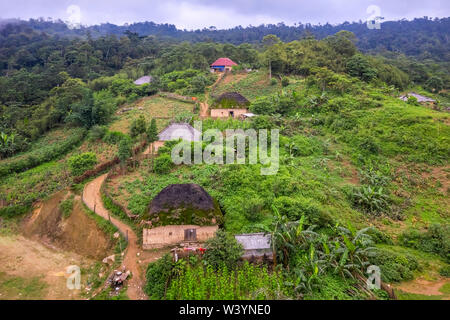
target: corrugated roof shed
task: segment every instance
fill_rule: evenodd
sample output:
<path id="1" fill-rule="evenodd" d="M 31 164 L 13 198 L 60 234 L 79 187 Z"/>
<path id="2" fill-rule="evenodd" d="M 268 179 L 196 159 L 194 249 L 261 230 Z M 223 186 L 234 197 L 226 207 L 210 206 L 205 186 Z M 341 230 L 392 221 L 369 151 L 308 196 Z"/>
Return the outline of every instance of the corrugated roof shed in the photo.
<path id="1" fill-rule="evenodd" d="M 406 101 L 407 101 L 410 96 L 415 97 L 418 101 L 419 102 L 435 102 L 435 100 L 419 94 L 412 92 L 400 97 L 401 100 Z"/>
<path id="2" fill-rule="evenodd" d="M 139 85 L 148 84 L 146 83 L 151 83 L 153 81 L 153 77 L 151 76 L 144 76 L 140 78 L 135 81 L 134 80 L 134 84 Z"/>
<path id="3" fill-rule="evenodd" d="M 200 141 L 201 133 L 195 129 L 187 123 L 173 123 L 164 129 L 159 135 L 159 141 L 165 141 L 176 140 L 181 139 L 187 141 Z"/>
<path id="4" fill-rule="evenodd" d="M 267 249 L 271 249 L 271 235 L 269 234 L 259 233 L 255 233 L 253 234 L 246 234 L 236 235 L 235 237 L 238 242 L 242 244 L 244 250 L 254 250 Z"/>

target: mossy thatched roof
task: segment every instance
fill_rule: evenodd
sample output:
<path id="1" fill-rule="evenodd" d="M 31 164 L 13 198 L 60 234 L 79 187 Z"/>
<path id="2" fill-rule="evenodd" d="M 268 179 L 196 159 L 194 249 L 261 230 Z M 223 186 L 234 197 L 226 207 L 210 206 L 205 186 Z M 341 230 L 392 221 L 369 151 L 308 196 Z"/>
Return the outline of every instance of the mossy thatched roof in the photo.
<path id="1" fill-rule="evenodd" d="M 235 92 L 226 92 L 219 96 L 216 100 L 217 105 L 222 105 L 220 106 L 228 108 L 230 107 L 234 107 L 238 106 L 243 107 L 250 105 L 250 101 L 243 96 L 239 93 Z"/>
<path id="2" fill-rule="evenodd" d="M 172 225 L 189 224 L 204 225 L 219 224 L 222 219 L 222 214 L 217 203 L 201 186 L 194 184 L 173 184 L 162 190 L 152 201 L 149 208 L 149 216 L 153 223 L 157 225 Z"/>

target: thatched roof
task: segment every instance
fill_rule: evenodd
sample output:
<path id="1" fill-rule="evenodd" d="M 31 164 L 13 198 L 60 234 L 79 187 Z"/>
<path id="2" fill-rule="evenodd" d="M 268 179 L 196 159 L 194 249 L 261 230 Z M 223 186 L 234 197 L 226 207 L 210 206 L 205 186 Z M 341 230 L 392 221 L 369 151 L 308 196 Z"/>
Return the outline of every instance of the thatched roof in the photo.
<path id="1" fill-rule="evenodd" d="M 217 104 L 222 104 L 226 101 L 227 105 L 230 102 L 232 102 L 233 106 L 248 106 L 250 103 L 248 99 L 247 99 L 239 93 L 235 92 L 226 92 L 219 96 L 216 100 Z"/>
<path id="2" fill-rule="evenodd" d="M 159 141 L 165 141 L 176 140 L 181 139 L 187 141 L 200 141 L 201 133 L 197 130 L 187 123 L 173 123 L 164 129 L 159 135 Z"/>
<path id="3" fill-rule="evenodd" d="M 152 201 L 149 208 L 150 218 L 160 224 L 167 225 L 192 224 L 205 225 L 218 224 L 222 217 L 220 210 L 217 203 L 201 186 L 194 184 L 173 184 L 162 190 Z"/>

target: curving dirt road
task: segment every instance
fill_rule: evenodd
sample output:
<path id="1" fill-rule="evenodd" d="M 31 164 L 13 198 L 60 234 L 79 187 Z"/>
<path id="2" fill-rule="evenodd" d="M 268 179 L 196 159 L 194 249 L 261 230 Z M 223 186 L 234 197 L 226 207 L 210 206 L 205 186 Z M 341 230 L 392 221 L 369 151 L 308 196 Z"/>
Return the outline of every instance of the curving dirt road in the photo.
<path id="1" fill-rule="evenodd" d="M 137 255 L 139 252 L 138 239 L 131 227 L 119 220 L 111 216 L 111 221 L 119 230 L 124 236 L 128 233 L 128 245 L 122 265 L 126 267 L 126 269 L 131 271 L 132 277 L 128 282 L 127 295 L 132 300 L 146 300 L 147 297 L 143 290 L 143 287 L 145 283 L 139 267 Z M 109 218 L 109 213 L 102 203 L 100 190 L 103 183 L 107 176 L 105 173 L 104 175 L 100 176 L 86 185 L 83 191 L 83 202 L 87 205 L 89 209 L 96 212 L 100 216 L 108 220 Z"/>

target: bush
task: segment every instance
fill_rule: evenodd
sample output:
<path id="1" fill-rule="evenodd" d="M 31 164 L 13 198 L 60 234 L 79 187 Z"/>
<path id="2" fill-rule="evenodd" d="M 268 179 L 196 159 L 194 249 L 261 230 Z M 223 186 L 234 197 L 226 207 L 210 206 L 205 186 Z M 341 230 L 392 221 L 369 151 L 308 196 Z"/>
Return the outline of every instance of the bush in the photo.
<path id="1" fill-rule="evenodd" d="M 386 282 L 397 282 L 409 280 L 412 280 L 414 276 L 413 271 L 419 270 L 419 263 L 413 256 L 409 255 L 403 255 L 389 251 L 385 249 L 377 249 L 372 257 L 370 257 L 370 263 L 379 267 L 381 271 L 381 279 Z"/>
<path id="2" fill-rule="evenodd" d="M 0 164 L 0 177 L 13 173 L 16 173 L 28 170 L 37 166 L 45 162 L 47 162 L 59 157 L 60 157 L 79 144 L 85 136 L 86 132 L 84 129 L 76 129 L 74 133 L 68 137 L 62 142 L 49 145 L 49 146 L 38 149 L 29 153 L 28 156 L 22 157 Z"/>
<path id="3" fill-rule="evenodd" d="M 300 197 L 291 197 L 281 196 L 283 197 L 276 198 L 273 204 L 276 206 L 280 214 L 288 217 L 292 221 L 298 221 L 304 215 L 306 218 L 307 224 L 312 225 L 326 226 L 327 224 L 331 222 L 331 218 L 329 217 L 319 209 L 318 204 L 313 200 L 308 198 Z"/>
<path id="4" fill-rule="evenodd" d="M 270 85 L 274 86 L 278 84 L 278 81 L 276 79 L 272 78 L 270 82 Z"/>
<path id="5" fill-rule="evenodd" d="M 61 211 L 62 211 L 62 215 L 64 218 L 68 218 L 70 215 L 73 209 L 73 203 L 74 197 L 73 195 L 67 199 L 62 201 L 59 206 Z"/>
<path id="6" fill-rule="evenodd" d="M 356 208 L 360 209 L 365 212 L 371 214 L 380 214 L 387 211 L 390 206 L 390 197 L 382 187 L 361 186 L 353 189 L 351 196 L 353 204 Z"/>
<path id="7" fill-rule="evenodd" d="M 91 152 L 87 152 L 89 153 L 85 153 L 78 155 L 72 156 L 72 157 L 68 159 L 69 169 L 70 167 L 71 173 L 75 176 L 79 176 L 81 175 L 88 170 L 92 169 L 95 165 L 97 163 L 97 159 L 95 154 Z"/>
<path id="8" fill-rule="evenodd" d="M 112 131 L 114 132 L 108 131 L 103 138 L 103 141 L 109 144 L 117 144 L 125 137 L 127 135 L 121 132 Z"/>
<path id="9" fill-rule="evenodd" d="M 290 81 L 287 77 L 283 77 L 281 83 L 283 87 L 285 87 L 289 85 L 290 83 Z"/>
<path id="10" fill-rule="evenodd" d="M 155 262 L 148 265 L 146 273 L 146 277 L 147 281 L 144 290 L 151 300 L 158 300 L 163 299 L 165 295 L 166 287 L 168 287 L 171 274 L 173 266 L 172 258 L 170 254 L 165 254 L 162 258 Z"/>
<path id="11" fill-rule="evenodd" d="M 89 135 L 89 139 L 92 141 L 98 140 L 102 139 L 105 135 L 107 131 L 107 128 L 103 126 L 95 125 L 90 130 Z"/>
<path id="12" fill-rule="evenodd" d="M 228 234 L 222 230 L 218 230 L 216 234 L 215 238 L 209 239 L 205 244 L 207 250 L 206 251 L 203 257 L 205 262 L 210 265 L 216 269 L 225 266 L 229 269 L 235 268 L 243 252 L 242 244 L 239 244 L 233 236 Z"/>
<path id="13" fill-rule="evenodd" d="M 441 268 L 440 267 L 439 273 L 441 276 L 446 277 L 450 277 L 450 265 L 447 265 L 445 266 Z"/>
<path id="14" fill-rule="evenodd" d="M 154 164 L 154 172 L 158 173 L 159 174 L 165 174 L 170 172 L 174 165 L 170 155 L 164 154 L 155 159 Z"/>
<path id="15" fill-rule="evenodd" d="M 138 119 L 134 119 L 130 127 L 130 135 L 133 139 L 134 138 L 146 132 L 147 128 L 147 123 L 143 115 L 140 115 Z"/>
<path id="16" fill-rule="evenodd" d="M 399 243 L 404 246 L 409 247 L 426 252 L 433 253 L 437 254 L 444 258 L 446 262 L 450 262 L 450 225 L 446 224 L 434 224 L 425 232 L 421 232 L 417 230 L 408 230 L 403 233 L 399 236 Z"/>
<path id="17" fill-rule="evenodd" d="M 409 96 L 411 97 L 408 97 L 407 102 L 407 104 L 411 105 L 418 106 L 420 105 L 417 98 L 413 96 Z"/>

